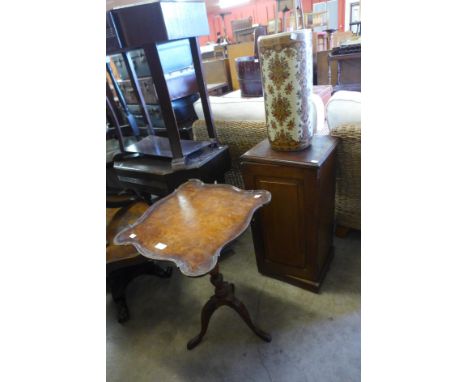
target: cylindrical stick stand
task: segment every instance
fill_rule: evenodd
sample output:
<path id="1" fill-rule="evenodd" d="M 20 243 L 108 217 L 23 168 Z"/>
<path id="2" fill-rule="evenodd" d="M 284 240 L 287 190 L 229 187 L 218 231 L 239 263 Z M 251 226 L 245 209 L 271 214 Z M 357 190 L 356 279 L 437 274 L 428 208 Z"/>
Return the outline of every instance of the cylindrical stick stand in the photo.
<path id="1" fill-rule="evenodd" d="M 296 151 L 304 149 L 309 146 L 316 126 L 316 111 L 312 99 L 313 74 L 312 33 L 309 28 L 295 31 L 282 33 L 259 37 L 259 51 L 265 107 L 268 138 L 273 149 L 283 151 Z"/>

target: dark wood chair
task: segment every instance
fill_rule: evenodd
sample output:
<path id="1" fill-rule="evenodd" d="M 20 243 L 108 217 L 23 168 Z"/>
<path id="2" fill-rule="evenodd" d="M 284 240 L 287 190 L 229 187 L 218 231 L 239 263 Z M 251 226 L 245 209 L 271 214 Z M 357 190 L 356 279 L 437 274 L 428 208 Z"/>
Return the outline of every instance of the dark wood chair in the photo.
<path id="1" fill-rule="evenodd" d="M 172 267 L 163 268 L 155 262 L 148 259 L 139 254 L 132 245 L 123 246 L 114 244 L 113 239 L 118 232 L 130 224 L 134 223 L 146 210 L 149 205 L 137 196 L 129 193 L 122 192 L 117 194 L 107 196 L 106 220 L 107 224 L 106 231 L 106 260 L 107 286 L 117 307 L 117 318 L 120 323 L 127 321 L 130 316 L 128 307 L 126 301 L 126 288 L 132 280 L 140 275 L 147 274 L 154 275 L 165 278 L 171 277 L 172 271 Z"/>

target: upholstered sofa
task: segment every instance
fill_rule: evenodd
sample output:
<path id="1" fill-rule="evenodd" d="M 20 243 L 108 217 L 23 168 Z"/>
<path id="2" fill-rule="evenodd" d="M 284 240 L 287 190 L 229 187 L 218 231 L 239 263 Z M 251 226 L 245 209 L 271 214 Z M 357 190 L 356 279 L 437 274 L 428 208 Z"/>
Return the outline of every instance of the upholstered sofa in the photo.
<path id="1" fill-rule="evenodd" d="M 361 92 L 339 91 L 331 97 L 326 106 L 326 114 L 330 135 L 339 139 L 337 155 L 336 190 L 335 209 L 337 232 L 346 232 L 346 229 L 351 228 L 360 230 L 361 226 Z"/>
<path id="2" fill-rule="evenodd" d="M 314 94 L 314 101 L 317 111 L 317 135 L 331 135 L 339 139 L 335 209 L 337 226 L 347 228 L 360 229 L 360 190 L 361 174 L 360 169 L 361 163 L 360 138 L 361 130 L 360 126 L 361 116 L 361 92 L 339 91 L 330 98 L 325 107 L 320 97 Z M 220 143 L 229 145 L 232 169 L 225 176 L 226 182 L 241 188 L 244 186 L 240 170 L 240 156 L 267 137 L 264 111 L 263 98 L 239 99 L 235 92 L 222 97 L 210 97 L 211 107 Z M 199 119 L 193 123 L 194 140 L 207 140 L 206 124 L 203 118 L 201 103 L 197 101 L 194 106 Z"/>

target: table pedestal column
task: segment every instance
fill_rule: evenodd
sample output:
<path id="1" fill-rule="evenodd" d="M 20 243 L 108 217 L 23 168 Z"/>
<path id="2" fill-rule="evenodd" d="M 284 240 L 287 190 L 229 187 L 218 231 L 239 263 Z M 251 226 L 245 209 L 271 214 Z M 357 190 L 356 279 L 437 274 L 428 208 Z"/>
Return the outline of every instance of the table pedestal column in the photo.
<path id="1" fill-rule="evenodd" d="M 201 330 L 199 334 L 188 342 L 187 347 L 190 350 L 197 346 L 203 338 L 207 330 L 210 318 L 216 309 L 224 305 L 228 306 L 235 310 L 256 335 L 267 342 L 271 342 L 271 335 L 263 331 L 253 324 L 248 311 L 244 304 L 235 296 L 235 288 L 234 284 L 223 281 L 223 276 L 219 271 L 219 266 L 217 265 L 210 273 L 210 281 L 215 287 L 215 293 L 203 307 L 201 315 Z"/>

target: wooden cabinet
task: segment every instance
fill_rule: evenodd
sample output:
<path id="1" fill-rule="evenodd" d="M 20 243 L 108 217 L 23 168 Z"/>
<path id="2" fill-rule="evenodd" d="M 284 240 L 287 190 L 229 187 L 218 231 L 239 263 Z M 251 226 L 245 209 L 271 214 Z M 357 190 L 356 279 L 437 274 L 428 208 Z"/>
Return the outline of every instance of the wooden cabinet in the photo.
<path id="1" fill-rule="evenodd" d="M 314 136 L 310 147 L 300 152 L 278 152 L 271 149 L 268 140 L 264 140 L 241 157 L 241 168 L 246 189 L 262 189 L 270 191 L 272 195 L 271 203 L 258 212 L 252 222 L 252 229 L 258 269 L 261 274 L 277 278 L 312 291 L 318 292 L 333 255 L 332 245 L 334 213 L 336 140 L 329 136 Z"/>

